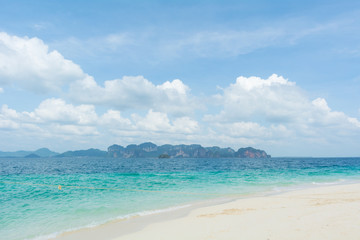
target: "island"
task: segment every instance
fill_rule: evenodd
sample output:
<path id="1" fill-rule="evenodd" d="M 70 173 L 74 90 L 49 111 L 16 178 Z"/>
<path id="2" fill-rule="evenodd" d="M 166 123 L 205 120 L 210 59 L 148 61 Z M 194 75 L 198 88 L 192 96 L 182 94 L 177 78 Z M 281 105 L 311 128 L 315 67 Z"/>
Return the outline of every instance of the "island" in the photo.
<path id="1" fill-rule="evenodd" d="M 87 150 L 83 150 L 69 151 L 63 153 L 55 156 L 56 157 L 107 157 L 107 153 L 106 151 L 102 151 L 98 149 L 91 148 Z"/>
<path id="2" fill-rule="evenodd" d="M 114 158 L 144 158 L 148 157 L 169 158 L 268 158 L 272 157 L 263 150 L 252 148 L 253 147 L 240 148 L 236 151 L 229 147 L 225 148 L 221 148 L 217 146 L 209 147 L 204 147 L 198 144 L 184 145 L 186 144 L 177 145 L 173 145 L 167 144 L 159 146 L 155 144 L 150 142 L 146 142 L 139 145 L 132 144 L 125 147 L 115 144 L 109 147 L 108 148 L 108 156 Z"/>
<path id="3" fill-rule="evenodd" d="M 0 152 L 0 158 L 14 158 L 18 157 L 27 158 L 40 158 L 45 157 L 49 158 L 80 157 L 90 157 L 113 158 L 157 158 L 161 159 L 174 158 L 269 158 L 272 156 L 267 154 L 264 150 L 257 149 L 250 147 L 240 148 L 236 151 L 230 147 L 222 148 L 217 146 L 209 147 L 204 147 L 198 144 L 184 145 L 186 144 L 174 145 L 166 144 L 159 146 L 150 142 L 146 142 L 138 145 L 132 144 L 125 147 L 115 144 L 108 147 L 107 151 L 91 148 L 87 150 L 82 150 L 68 151 L 61 153 L 53 152 L 46 148 L 42 148 L 35 151 Z"/>

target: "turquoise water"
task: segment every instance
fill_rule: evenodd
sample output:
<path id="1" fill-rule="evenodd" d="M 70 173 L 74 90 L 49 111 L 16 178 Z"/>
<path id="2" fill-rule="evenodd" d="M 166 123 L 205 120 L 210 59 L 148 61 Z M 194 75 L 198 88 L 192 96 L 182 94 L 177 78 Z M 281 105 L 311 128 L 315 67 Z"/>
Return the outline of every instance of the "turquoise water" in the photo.
<path id="1" fill-rule="evenodd" d="M 27 159 L 15 158 L 13 159 L 0 159 L 0 238 L 9 240 L 14 239 L 47 239 L 65 231 L 98 225 L 114 219 L 126 218 L 135 215 L 147 214 L 160 209 L 166 209 L 170 211 L 172 207 L 188 205 L 193 202 L 222 197 L 240 197 L 246 194 L 259 194 L 321 184 L 334 184 L 360 181 L 360 158 L 293 158 L 251 159 L 131 159 L 71 158 Z M 61 190 L 58 189 L 58 184 L 62 186 Z"/>

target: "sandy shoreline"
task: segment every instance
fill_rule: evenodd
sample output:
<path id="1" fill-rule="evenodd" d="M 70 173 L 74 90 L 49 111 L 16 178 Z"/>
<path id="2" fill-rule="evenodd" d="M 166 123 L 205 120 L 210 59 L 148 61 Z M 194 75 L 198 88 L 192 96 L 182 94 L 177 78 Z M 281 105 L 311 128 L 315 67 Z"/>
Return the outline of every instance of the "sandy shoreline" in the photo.
<path id="1" fill-rule="evenodd" d="M 360 239 L 360 184 L 349 184 L 345 185 L 327 186 L 293 191 L 276 195 L 239 199 L 235 201 L 208 206 L 195 206 L 165 213 L 151 215 L 118 222 L 111 223 L 98 227 L 65 234 L 55 239 L 61 240 L 84 239 L 88 240 L 95 239 L 133 240 L 150 239 L 180 239 L 260 239 L 264 240 L 273 239 Z"/>

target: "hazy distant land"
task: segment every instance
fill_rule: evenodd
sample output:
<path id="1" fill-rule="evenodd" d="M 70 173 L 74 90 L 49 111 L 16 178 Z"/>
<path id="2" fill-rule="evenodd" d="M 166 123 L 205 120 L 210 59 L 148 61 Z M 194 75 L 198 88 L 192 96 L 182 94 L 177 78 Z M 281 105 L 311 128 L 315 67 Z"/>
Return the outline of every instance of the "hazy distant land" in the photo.
<path id="1" fill-rule="evenodd" d="M 115 144 L 108 147 L 107 151 L 92 148 L 87 150 L 68 151 L 61 153 L 54 152 L 46 148 L 42 148 L 35 151 L 0 152 L 0 157 L 23 157 L 28 158 L 51 157 L 98 157 L 121 158 L 199 158 L 268 158 L 272 157 L 263 150 L 257 149 L 250 147 L 240 148 L 236 151 L 229 147 L 225 148 L 221 148 L 217 146 L 209 147 L 204 147 L 198 144 L 184 145 L 186 144 L 174 145 L 167 144 L 159 146 L 151 142 L 147 142 L 138 145 L 132 144 L 125 147 Z"/>

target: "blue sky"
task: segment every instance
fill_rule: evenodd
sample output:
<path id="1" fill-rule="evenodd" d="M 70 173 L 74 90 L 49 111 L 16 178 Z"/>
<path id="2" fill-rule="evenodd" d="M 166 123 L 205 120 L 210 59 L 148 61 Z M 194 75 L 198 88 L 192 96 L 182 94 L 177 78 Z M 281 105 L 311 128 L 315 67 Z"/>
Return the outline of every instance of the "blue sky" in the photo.
<path id="1" fill-rule="evenodd" d="M 356 1 L 57 1 L 0 1 L 0 151 L 11 151 L 20 149 L 33 150 L 44 146 L 59 152 L 70 149 L 105 148 L 114 143 L 123 145 L 151 141 L 157 144 L 170 143 L 197 143 L 207 146 L 218 145 L 236 148 L 250 146 L 264 149 L 274 156 L 359 156 L 360 124 L 360 2 Z"/>

